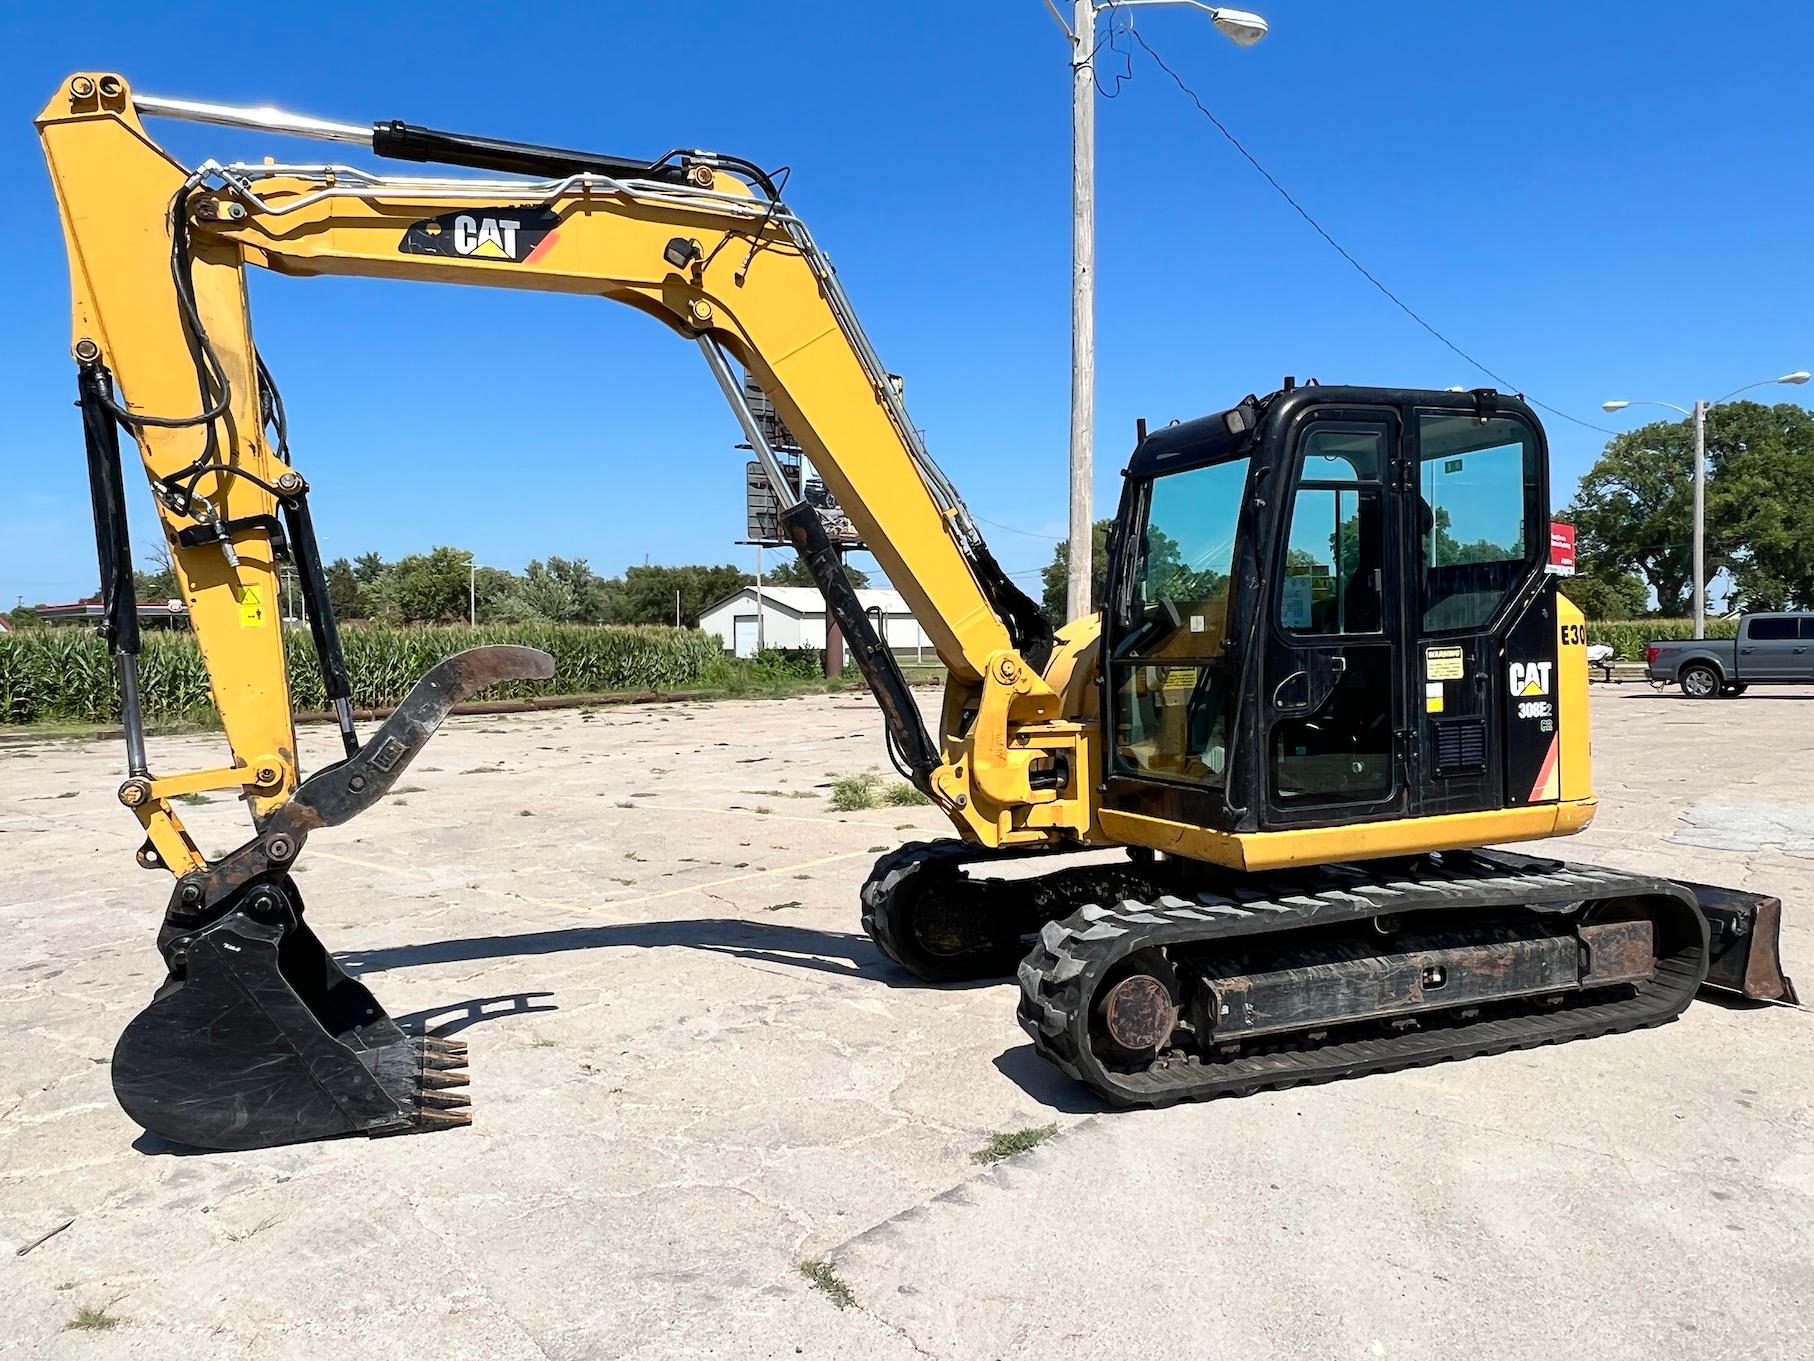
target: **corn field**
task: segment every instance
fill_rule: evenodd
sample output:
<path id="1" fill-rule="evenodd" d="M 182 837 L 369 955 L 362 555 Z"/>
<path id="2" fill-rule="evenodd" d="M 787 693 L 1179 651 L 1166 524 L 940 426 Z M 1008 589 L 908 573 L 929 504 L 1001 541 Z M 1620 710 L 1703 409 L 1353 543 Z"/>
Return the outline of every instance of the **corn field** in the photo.
<path id="1" fill-rule="evenodd" d="M 479 698 L 500 699 L 684 688 L 717 682 L 729 669 L 717 640 L 697 630 L 650 626 L 521 625 L 477 628 L 344 628 L 343 645 L 357 708 L 387 707 L 400 701 L 417 679 L 444 656 L 483 643 L 510 643 L 540 648 L 556 658 L 554 680 L 494 686 Z M 0 725 L 51 721 L 108 722 L 120 717 L 114 667 L 101 639 L 84 628 L 47 627 L 0 635 Z M 213 708 L 206 672 L 192 634 L 146 632 L 138 664 L 145 716 L 152 720 L 193 719 Z M 308 631 L 294 628 L 285 634 L 286 660 L 296 709 L 324 710 L 328 703 Z"/>
<path id="2" fill-rule="evenodd" d="M 1660 618 L 1648 620 L 1587 622 L 1588 644 L 1607 644 L 1613 646 L 1617 659 L 1627 662 L 1644 662 L 1647 643 L 1653 640 L 1686 640 L 1692 638 L 1692 620 L 1685 618 Z M 1709 638 L 1731 638 L 1736 636 L 1737 621 L 1708 619 L 1705 632 Z"/>

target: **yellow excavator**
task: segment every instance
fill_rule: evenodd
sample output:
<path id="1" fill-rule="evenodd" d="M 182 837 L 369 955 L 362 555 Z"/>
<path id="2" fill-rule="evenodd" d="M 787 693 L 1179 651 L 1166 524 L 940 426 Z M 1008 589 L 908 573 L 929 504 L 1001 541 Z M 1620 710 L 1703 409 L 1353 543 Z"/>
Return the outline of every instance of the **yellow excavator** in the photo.
<path id="1" fill-rule="evenodd" d="M 1776 899 L 1481 848 L 1577 832 L 1593 817 L 1584 622 L 1546 570 L 1549 491 L 1544 431 L 1524 401 L 1502 393 L 1296 385 L 1141 437 L 1126 470 L 1102 611 L 1056 630 L 998 566 L 959 496 L 929 455 L 826 257 L 756 163 L 685 149 L 646 161 L 449 133 L 395 121 L 368 126 L 141 94 L 115 73 L 68 77 L 37 122 L 61 214 L 73 286 L 73 340 L 110 649 L 116 660 L 129 768 L 118 795 L 145 830 L 139 863 L 176 876 L 157 943 L 169 976 L 118 1041 L 112 1079 L 123 1109 L 147 1131 L 215 1150 L 456 1125 L 468 1119 L 462 1048 L 401 1029 L 309 930 L 292 871 L 311 833 L 347 822 L 382 798 L 453 706 L 489 683 L 553 676 L 551 659 L 528 648 L 479 647 L 444 660 L 363 740 L 278 386 L 253 343 L 246 269 L 563 292 L 628 304 L 700 350 L 781 503 L 784 531 L 815 577 L 885 716 L 889 755 L 959 833 L 884 855 L 862 891 L 862 925 L 891 960 L 930 981 L 1019 975 L 1019 1018 L 1041 1055 L 1115 1105 L 1146 1106 L 1342 1077 L 1652 1025 L 1675 1017 L 1704 984 L 1760 998 L 1793 996 L 1776 958 Z M 218 769 L 154 773 L 141 722 L 120 434 L 138 446 L 233 758 Z M 802 500 L 751 409 L 738 366 L 759 386 L 930 636 L 950 678 L 932 731 L 851 590 L 819 513 Z M 439 170 L 403 176 L 335 163 L 178 163 L 145 132 L 157 116 L 341 142 Z M 294 564 L 346 757 L 305 777 L 299 766 L 277 604 L 278 564 Z M 252 836 L 213 862 L 198 851 L 172 801 L 199 790 L 238 790 L 250 807 Z M 1052 857 L 1041 874 L 995 872 L 1026 857 Z"/>

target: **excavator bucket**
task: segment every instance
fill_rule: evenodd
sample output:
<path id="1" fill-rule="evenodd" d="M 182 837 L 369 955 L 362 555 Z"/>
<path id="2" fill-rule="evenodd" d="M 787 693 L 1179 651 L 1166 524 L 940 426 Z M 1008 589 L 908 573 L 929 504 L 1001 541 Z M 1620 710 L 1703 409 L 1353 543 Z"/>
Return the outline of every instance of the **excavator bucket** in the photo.
<path id="1" fill-rule="evenodd" d="M 170 974 L 148 1007 L 128 1024 L 115 1049 L 112 1072 L 115 1094 L 125 1112 L 147 1131 L 177 1143 L 208 1149 L 249 1149 L 353 1133 L 403 1133 L 463 1125 L 469 1120 L 463 1043 L 404 1032 L 363 985 L 347 975 L 304 921 L 302 901 L 289 871 L 310 830 L 346 822 L 382 798 L 455 704 L 487 685 L 510 679 L 546 679 L 553 674 L 552 658 L 528 648 L 484 646 L 448 658 L 426 674 L 386 722 L 352 757 L 305 780 L 291 800 L 266 818 L 257 837 L 208 869 L 179 881 L 158 940 Z"/>
<path id="2" fill-rule="evenodd" d="M 182 950 L 183 977 L 166 985 L 146 1010 L 130 1022 L 114 1050 L 112 1082 L 121 1107 L 141 1126 L 177 1143 L 210 1149 L 247 1149 L 353 1133 L 406 1132 L 468 1123 L 463 1044 L 406 1035 L 366 988 L 343 972 L 304 921 L 294 885 L 287 877 L 248 891 L 236 907 L 188 939 Z"/>

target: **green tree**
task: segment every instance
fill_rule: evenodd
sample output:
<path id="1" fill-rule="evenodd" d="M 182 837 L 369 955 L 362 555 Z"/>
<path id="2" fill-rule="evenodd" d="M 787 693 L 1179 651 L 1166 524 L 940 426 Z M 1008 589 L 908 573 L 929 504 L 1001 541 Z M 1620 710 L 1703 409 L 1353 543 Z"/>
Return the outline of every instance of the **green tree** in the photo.
<path id="1" fill-rule="evenodd" d="M 796 553 L 783 555 L 774 565 L 764 564 L 763 580 L 765 585 L 815 587 L 816 583 L 802 559 Z M 871 579 L 865 571 L 846 562 L 844 566 L 845 573 L 853 588 L 861 590 L 871 587 Z"/>
<path id="2" fill-rule="evenodd" d="M 1814 608 L 1814 468 L 1814 415 L 1800 405 L 1740 402 L 1715 406 L 1708 415 L 1707 439 L 1710 469 L 1707 494 L 1710 559 L 1725 566 L 1734 582 L 1733 605 L 1748 609 Z"/>
<path id="3" fill-rule="evenodd" d="M 1648 591 L 1643 580 L 1634 573 L 1616 571 L 1604 572 L 1580 562 L 1575 575 L 1561 578 L 1559 585 L 1562 593 L 1578 607 L 1590 621 L 1640 619 L 1647 613 Z"/>
<path id="4" fill-rule="evenodd" d="M 386 603 L 393 606 L 399 618 L 406 623 L 453 623 L 467 617 L 469 594 L 469 555 L 462 550 L 450 547 L 437 547 L 429 553 L 409 555 L 400 560 L 389 574 L 390 599 Z"/>
<path id="5" fill-rule="evenodd" d="M 150 552 L 151 570 L 134 570 L 134 588 L 138 601 L 163 601 L 180 598 L 181 592 L 171 550 L 166 543 L 160 542 Z"/>
<path id="6" fill-rule="evenodd" d="M 1564 516 L 1577 525 L 1579 556 L 1596 564 L 1600 574 L 1636 573 L 1656 596 L 1659 614 L 1678 617 L 1691 612 L 1693 431 L 1691 421 L 1661 421 L 1614 437 L 1585 476 Z M 1707 570 L 1710 579 L 1725 564 L 1726 555 L 1713 549 L 1710 534 Z"/>
<path id="7" fill-rule="evenodd" d="M 329 605 L 336 618 L 343 620 L 369 617 L 371 612 L 364 604 L 362 588 L 352 566 L 345 557 L 333 561 L 324 570 Z"/>
<path id="8" fill-rule="evenodd" d="M 1048 618 L 1061 627 L 1066 622 L 1067 582 L 1069 570 L 1069 540 L 1060 540 L 1055 547 L 1052 560 L 1041 569 L 1042 593 L 1042 607 Z M 1108 564 L 1107 537 L 1115 522 L 1110 518 L 1096 521 L 1093 526 L 1092 547 L 1091 599 L 1093 604 L 1099 607 L 1106 593 Z"/>
<path id="9" fill-rule="evenodd" d="M 751 575 L 733 566 L 668 566 L 646 565 L 628 567 L 613 605 L 613 623 L 674 624 L 677 591 L 681 624 L 696 627 L 700 611 L 754 580 Z"/>
<path id="10" fill-rule="evenodd" d="M 369 552 L 358 556 L 351 567 L 358 582 L 363 585 L 376 585 L 385 574 L 387 569 L 381 555 L 376 552 Z"/>

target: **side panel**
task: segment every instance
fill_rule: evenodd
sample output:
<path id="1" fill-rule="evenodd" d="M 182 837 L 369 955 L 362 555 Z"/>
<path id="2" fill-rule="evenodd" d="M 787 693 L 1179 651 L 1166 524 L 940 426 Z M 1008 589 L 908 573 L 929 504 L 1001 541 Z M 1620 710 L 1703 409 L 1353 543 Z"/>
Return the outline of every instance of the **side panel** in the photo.
<path id="1" fill-rule="evenodd" d="M 1499 680 L 1502 687 L 1501 732 L 1503 736 L 1505 804 L 1510 807 L 1558 801 L 1562 796 L 1562 727 L 1560 721 L 1559 631 L 1557 617 L 1558 592 L 1555 577 L 1544 580 L 1538 594 L 1506 635 Z"/>
<path id="2" fill-rule="evenodd" d="M 1591 764 L 1590 682 L 1586 650 L 1587 637 L 1584 615 L 1558 588 L 1555 598 L 1558 647 L 1558 714 L 1561 732 L 1561 798 L 1565 801 L 1590 804 L 1594 797 Z"/>

